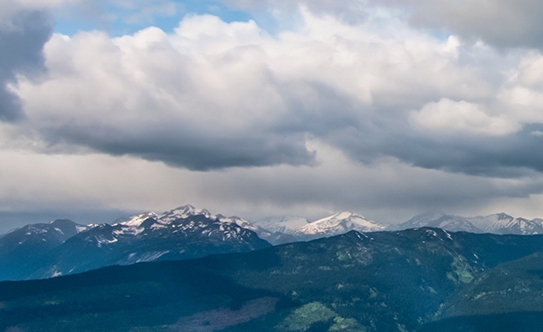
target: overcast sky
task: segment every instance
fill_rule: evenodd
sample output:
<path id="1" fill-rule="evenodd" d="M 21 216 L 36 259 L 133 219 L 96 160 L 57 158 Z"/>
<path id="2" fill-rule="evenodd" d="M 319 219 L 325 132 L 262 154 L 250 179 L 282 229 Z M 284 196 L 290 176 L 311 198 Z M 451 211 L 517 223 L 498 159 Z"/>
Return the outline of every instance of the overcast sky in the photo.
<path id="1" fill-rule="evenodd" d="M 499 212 L 526 217 L 543 217 L 543 3 L 531 0 L 344 0 L 219 0 L 215 1 L 125 0 L 1 0 L 0 9 L 0 232 L 28 222 L 44 222 L 65 216 L 79 222 L 108 222 L 127 214 L 150 210 L 160 212 L 189 203 L 213 212 L 253 219 L 290 214 L 315 219 L 348 209 L 382 223 L 402 222 L 423 211 L 438 210 L 461 215 L 483 215 Z"/>

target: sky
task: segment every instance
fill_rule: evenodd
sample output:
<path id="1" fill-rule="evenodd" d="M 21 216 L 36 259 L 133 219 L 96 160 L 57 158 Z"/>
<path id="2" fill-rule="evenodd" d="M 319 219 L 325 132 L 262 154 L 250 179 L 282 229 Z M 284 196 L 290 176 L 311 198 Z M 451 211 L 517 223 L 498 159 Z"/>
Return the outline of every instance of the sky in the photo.
<path id="1" fill-rule="evenodd" d="M 0 13 L 0 232 L 31 222 L 45 222 L 61 217 L 84 223 L 109 222 L 129 214 L 151 210 L 159 213 L 186 204 L 252 220 L 285 215 L 300 216 L 314 220 L 346 209 L 382 223 L 399 223 L 425 211 L 436 210 L 467 216 L 504 212 L 517 217 L 543 217 L 543 12 L 543 3 L 531 0 L 353 0 L 341 1 L 319 0 L 188 0 L 1 0 Z"/>

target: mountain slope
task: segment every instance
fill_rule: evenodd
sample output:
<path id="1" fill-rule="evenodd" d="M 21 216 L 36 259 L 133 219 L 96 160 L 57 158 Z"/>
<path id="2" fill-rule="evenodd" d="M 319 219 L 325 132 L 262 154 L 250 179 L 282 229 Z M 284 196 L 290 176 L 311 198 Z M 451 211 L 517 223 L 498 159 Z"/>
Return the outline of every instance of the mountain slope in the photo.
<path id="1" fill-rule="evenodd" d="M 462 289 L 443 305 L 437 317 L 438 321 L 427 324 L 421 331 L 536 331 L 540 330 L 543 323 L 543 297 L 541 293 L 543 286 L 543 253 L 539 252 L 520 259 L 504 263 L 477 276 L 474 281 Z M 450 329 L 452 325 L 456 329 Z"/>
<path id="2" fill-rule="evenodd" d="M 210 256 L 201 259 L 170 262 L 142 263 L 136 265 L 111 267 L 76 275 L 37 281 L 0 283 L 0 330 L 11 327 L 30 332 L 35 331 L 221 331 L 230 332 L 253 331 L 366 331 L 416 331 L 425 322 L 431 321 L 442 305 L 455 293 L 496 265 L 532 254 L 543 248 L 543 236 L 502 236 L 486 234 L 451 233 L 438 229 L 424 228 L 399 232 L 349 233 L 334 237 L 273 247 L 247 253 Z"/>
<path id="3" fill-rule="evenodd" d="M 69 238 L 86 229 L 85 226 L 79 225 L 70 220 L 64 219 L 60 219 L 47 223 L 43 223 L 27 225 L 0 237 L 0 280 L 24 278 L 44 264 L 45 254 L 54 248 L 59 246 Z"/>
<path id="4" fill-rule="evenodd" d="M 528 311 L 543 311 L 543 297 L 541 293 L 543 289 L 543 253 L 539 252 L 523 258 L 502 264 L 478 276 L 473 282 L 460 292 L 443 307 L 440 317 L 448 318 L 457 316 L 497 314 Z"/>

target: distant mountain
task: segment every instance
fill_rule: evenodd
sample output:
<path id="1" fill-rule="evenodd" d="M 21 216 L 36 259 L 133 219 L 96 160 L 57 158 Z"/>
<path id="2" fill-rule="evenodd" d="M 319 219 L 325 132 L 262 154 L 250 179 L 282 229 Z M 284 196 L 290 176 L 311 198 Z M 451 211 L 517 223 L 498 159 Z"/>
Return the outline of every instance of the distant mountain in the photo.
<path id="1" fill-rule="evenodd" d="M 78 225 L 68 220 L 57 220 L 48 224 L 29 225 L 0 237 L 0 280 L 13 280 L 33 278 L 43 278 L 81 272 L 109 265 L 125 265 L 142 262 L 166 260 L 192 259 L 214 254 L 251 251 L 276 245 L 339 235 L 354 230 L 361 232 L 376 232 L 385 230 L 385 226 L 351 212 L 342 212 L 311 222 L 299 217 L 291 217 L 253 223 L 237 216 L 227 217 L 219 214 L 215 215 L 204 209 L 197 209 L 189 204 L 160 214 L 149 212 L 119 220 L 112 224 Z M 416 216 L 404 223 L 387 228 L 387 230 L 433 227 L 451 231 L 461 231 L 475 233 L 518 234 L 543 234 L 543 219 L 530 220 L 512 217 L 503 213 L 482 217 L 467 218 L 438 212 L 430 212 Z"/>
<path id="2" fill-rule="evenodd" d="M 273 218 L 268 220 L 253 222 L 259 228 L 255 230 L 260 237 L 275 245 L 294 242 L 311 240 L 323 237 L 328 237 L 346 233 L 352 230 L 367 232 L 380 231 L 385 229 L 385 226 L 379 224 L 360 215 L 355 214 L 351 212 L 342 212 L 311 222 L 304 218 L 298 217 Z"/>
<path id="3" fill-rule="evenodd" d="M 259 238 L 255 232 L 242 226 L 253 227 L 241 218 L 216 216 L 204 209 L 197 209 L 189 204 L 158 215 L 152 212 L 144 213 L 113 224 L 101 224 L 91 225 L 86 228 L 79 226 L 79 232 L 74 231 L 74 227 L 63 231 L 57 227 L 58 221 L 46 229 L 41 225 L 35 233 L 39 236 L 34 242 L 41 244 L 41 237 L 53 238 L 54 240 L 43 242 L 46 247 L 33 247 L 29 250 L 22 250 L 24 242 L 14 242 L 11 238 L 18 238 L 19 234 L 27 229 L 35 229 L 35 224 L 4 236 L 0 241 L 14 243 L 15 249 L 11 252 L 5 251 L 4 261 L 12 262 L 8 271 L 0 275 L 0 280 L 13 279 L 42 278 L 81 272 L 109 265 L 124 265 L 148 261 L 188 259 L 214 254 L 249 251 L 269 247 L 269 243 Z"/>
<path id="4" fill-rule="evenodd" d="M 541 295 L 542 255 L 513 262 L 543 249 L 543 236 L 531 236 L 455 233 L 429 227 L 395 232 L 358 233 L 353 231 L 339 236 L 273 247 L 247 253 L 218 255 L 192 260 L 143 263 L 127 266 L 115 266 L 79 274 L 44 280 L 0 283 L 0 331 L 124 331 L 165 332 L 169 331 L 280 332 L 310 332 L 314 331 L 375 332 L 386 331 L 413 332 L 445 322 L 442 328 L 427 331 L 476 331 L 471 329 L 459 330 L 448 321 L 466 313 L 492 318 L 505 312 L 519 315 L 530 314 L 524 310 L 543 311 L 543 300 L 523 302 Z M 523 329 L 520 323 L 507 331 L 537 331 L 541 328 Z M 500 328 L 477 331 L 506 331 L 503 323 Z"/>
<path id="5" fill-rule="evenodd" d="M 242 218 L 236 217 L 232 217 L 226 218 L 220 215 L 219 214 L 219 219 L 224 222 L 231 222 L 235 223 L 244 228 L 253 231 L 262 239 L 274 245 L 295 242 L 299 240 L 290 234 L 287 227 L 290 227 L 290 225 L 287 226 L 286 221 L 283 226 L 277 226 L 271 221 L 262 221 L 258 223 L 248 221 Z"/>
<path id="6" fill-rule="evenodd" d="M 412 228 L 429 227 L 435 227 L 451 231 L 462 231 L 476 233 L 511 234 L 526 235 L 543 234 L 543 219 L 536 219 L 530 220 L 522 218 L 515 218 L 504 213 L 500 213 L 482 217 L 464 217 L 453 215 L 449 215 L 442 212 L 428 212 L 416 216 L 406 222 L 388 227 L 387 230 L 399 230 Z"/>
<path id="7" fill-rule="evenodd" d="M 461 231 L 477 233 L 481 233 L 481 230 L 473 225 L 467 218 L 453 215 L 448 215 L 442 212 L 434 211 L 418 215 L 403 223 L 396 225 L 389 226 L 389 230 L 398 230 L 414 228 L 429 227 L 435 227 L 450 231 Z"/>
<path id="8" fill-rule="evenodd" d="M 522 218 L 515 218 L 504 213 L 499 213 L 483 217 L 479 217 L 469 218 L 470 222 L 481 230 L 481 232 L 485 232 L 499 234 L 517 234 L 522 235 L 543 234 L 543 219 L 536 219 L 530 220 Z"/>
<path id="9" fill-rule="evenodd" d="M 279 217 L 271 218 L 263 220 L 253 221 L 254 224 L 259 226 L 269 231 L 274 232 L 288 234 L 292 234 L 296 230 L 310 223 L 306 218 L 294 216 L 286 216 L 284 217 Z"/>
<path id="10" fill-rule="evenodd" d="M 307 240 L 343 234 L 353 230 L 364 232 L 368 232 L 381 231 L 385 229 L 385 226 L 379 224 L 360 215 L 355 214 L 351 212 L 341 212 L 325 218 L 323 218 L 305 225 L 293 231 L 292 233 L 298 240 Z"/>
<path id="11" fill-rule="evenodd" d="M 69 238 L 81 232 L 85 231 L 88 227 L 77 224 L 70 220 L 66 219 L 59 219 L 48 223 L 42 223 L 27 225 L 21 228 L 14 230 L 0 238 L 0 280 L 13 279 L 21 279 L 22 276 L 27 276 L 37 269 L 37 267 L 43 265 L 46 253 L 62 244 Z"/>

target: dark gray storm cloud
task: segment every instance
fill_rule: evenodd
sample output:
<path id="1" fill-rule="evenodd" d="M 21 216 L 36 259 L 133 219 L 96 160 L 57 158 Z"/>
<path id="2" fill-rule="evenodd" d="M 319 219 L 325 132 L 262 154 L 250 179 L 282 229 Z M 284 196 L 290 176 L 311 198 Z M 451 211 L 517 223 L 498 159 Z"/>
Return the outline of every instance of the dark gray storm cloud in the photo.
<path id="1" fill-rule="evenodd" d="M 199 171 L 204 171 L 234 167 L 251 167 L 268 166 L 284 164 L 297 165 L 310 165 L 315 163 L 315 153 L 306 149 L 304 136 L 297 133 L 287 133 L 283 135 L 272 133 L 245 133 L 240 137 L 225 137 L 220 132 L 221 128 L 216 128 L 217 132 L 213 130 L 198 132 L 191 131 L 180 128 L 173 130 L 165 128 L 150 128 L 145 131 L 130 132 L 113 130 L 101 130 L 97 128 L 57 127 L 47 133 L 47 141 L 59 143 L 58 148 L 63 149 L 61 141 L 69 142 L 69 146 L 81 146 L 116 156 L 127 155 L 135 156 L 151 161 L 160 161 L 174 167 L 179 167 Z"/>
<path id="2" fill-rule="evenodd" d="M 390 156 L 397 158 L 403 162 L 422 168 L 441 170 L 448 172 L 490 177 L 508 178 L 523 177 L 538 172 L 543 174 L 543 156 L 540 152 L 543 141 L 543 137 L 533 134 L 533 128 L 542 127 L 533 125 L 525 127 L 521 132 L 501 137 L 483 137 L 466 139 L 461 137 L 445 141 L 416 136 L 409 132 L 397 133 L 382 133 L 374 132 L 370 134 L 366 131 L 362 132 L 355 130 L 344 133 L 335 133 L 330 137 L 330 141 L 344 151 L 355 160 L 370 164 L 379 157 Z"/>
<path id="3" fill-rule="evenodd" d="M 17 120 L 23 117 L 23 112 L 19 98 L 9 90 L 8 85 L 14 83 L 17 74 L 31 74 L 44 69 L 43 64 L 44 60 L 42 51 L 44 45 L 51 36 L 53 29 L 53 24 L 51 18 L 47 13 L 39 11 L 21 11 L 12 16 L 11 21 L 6 24 L 0 25 L 0 121 L 12 121 Z"/>

